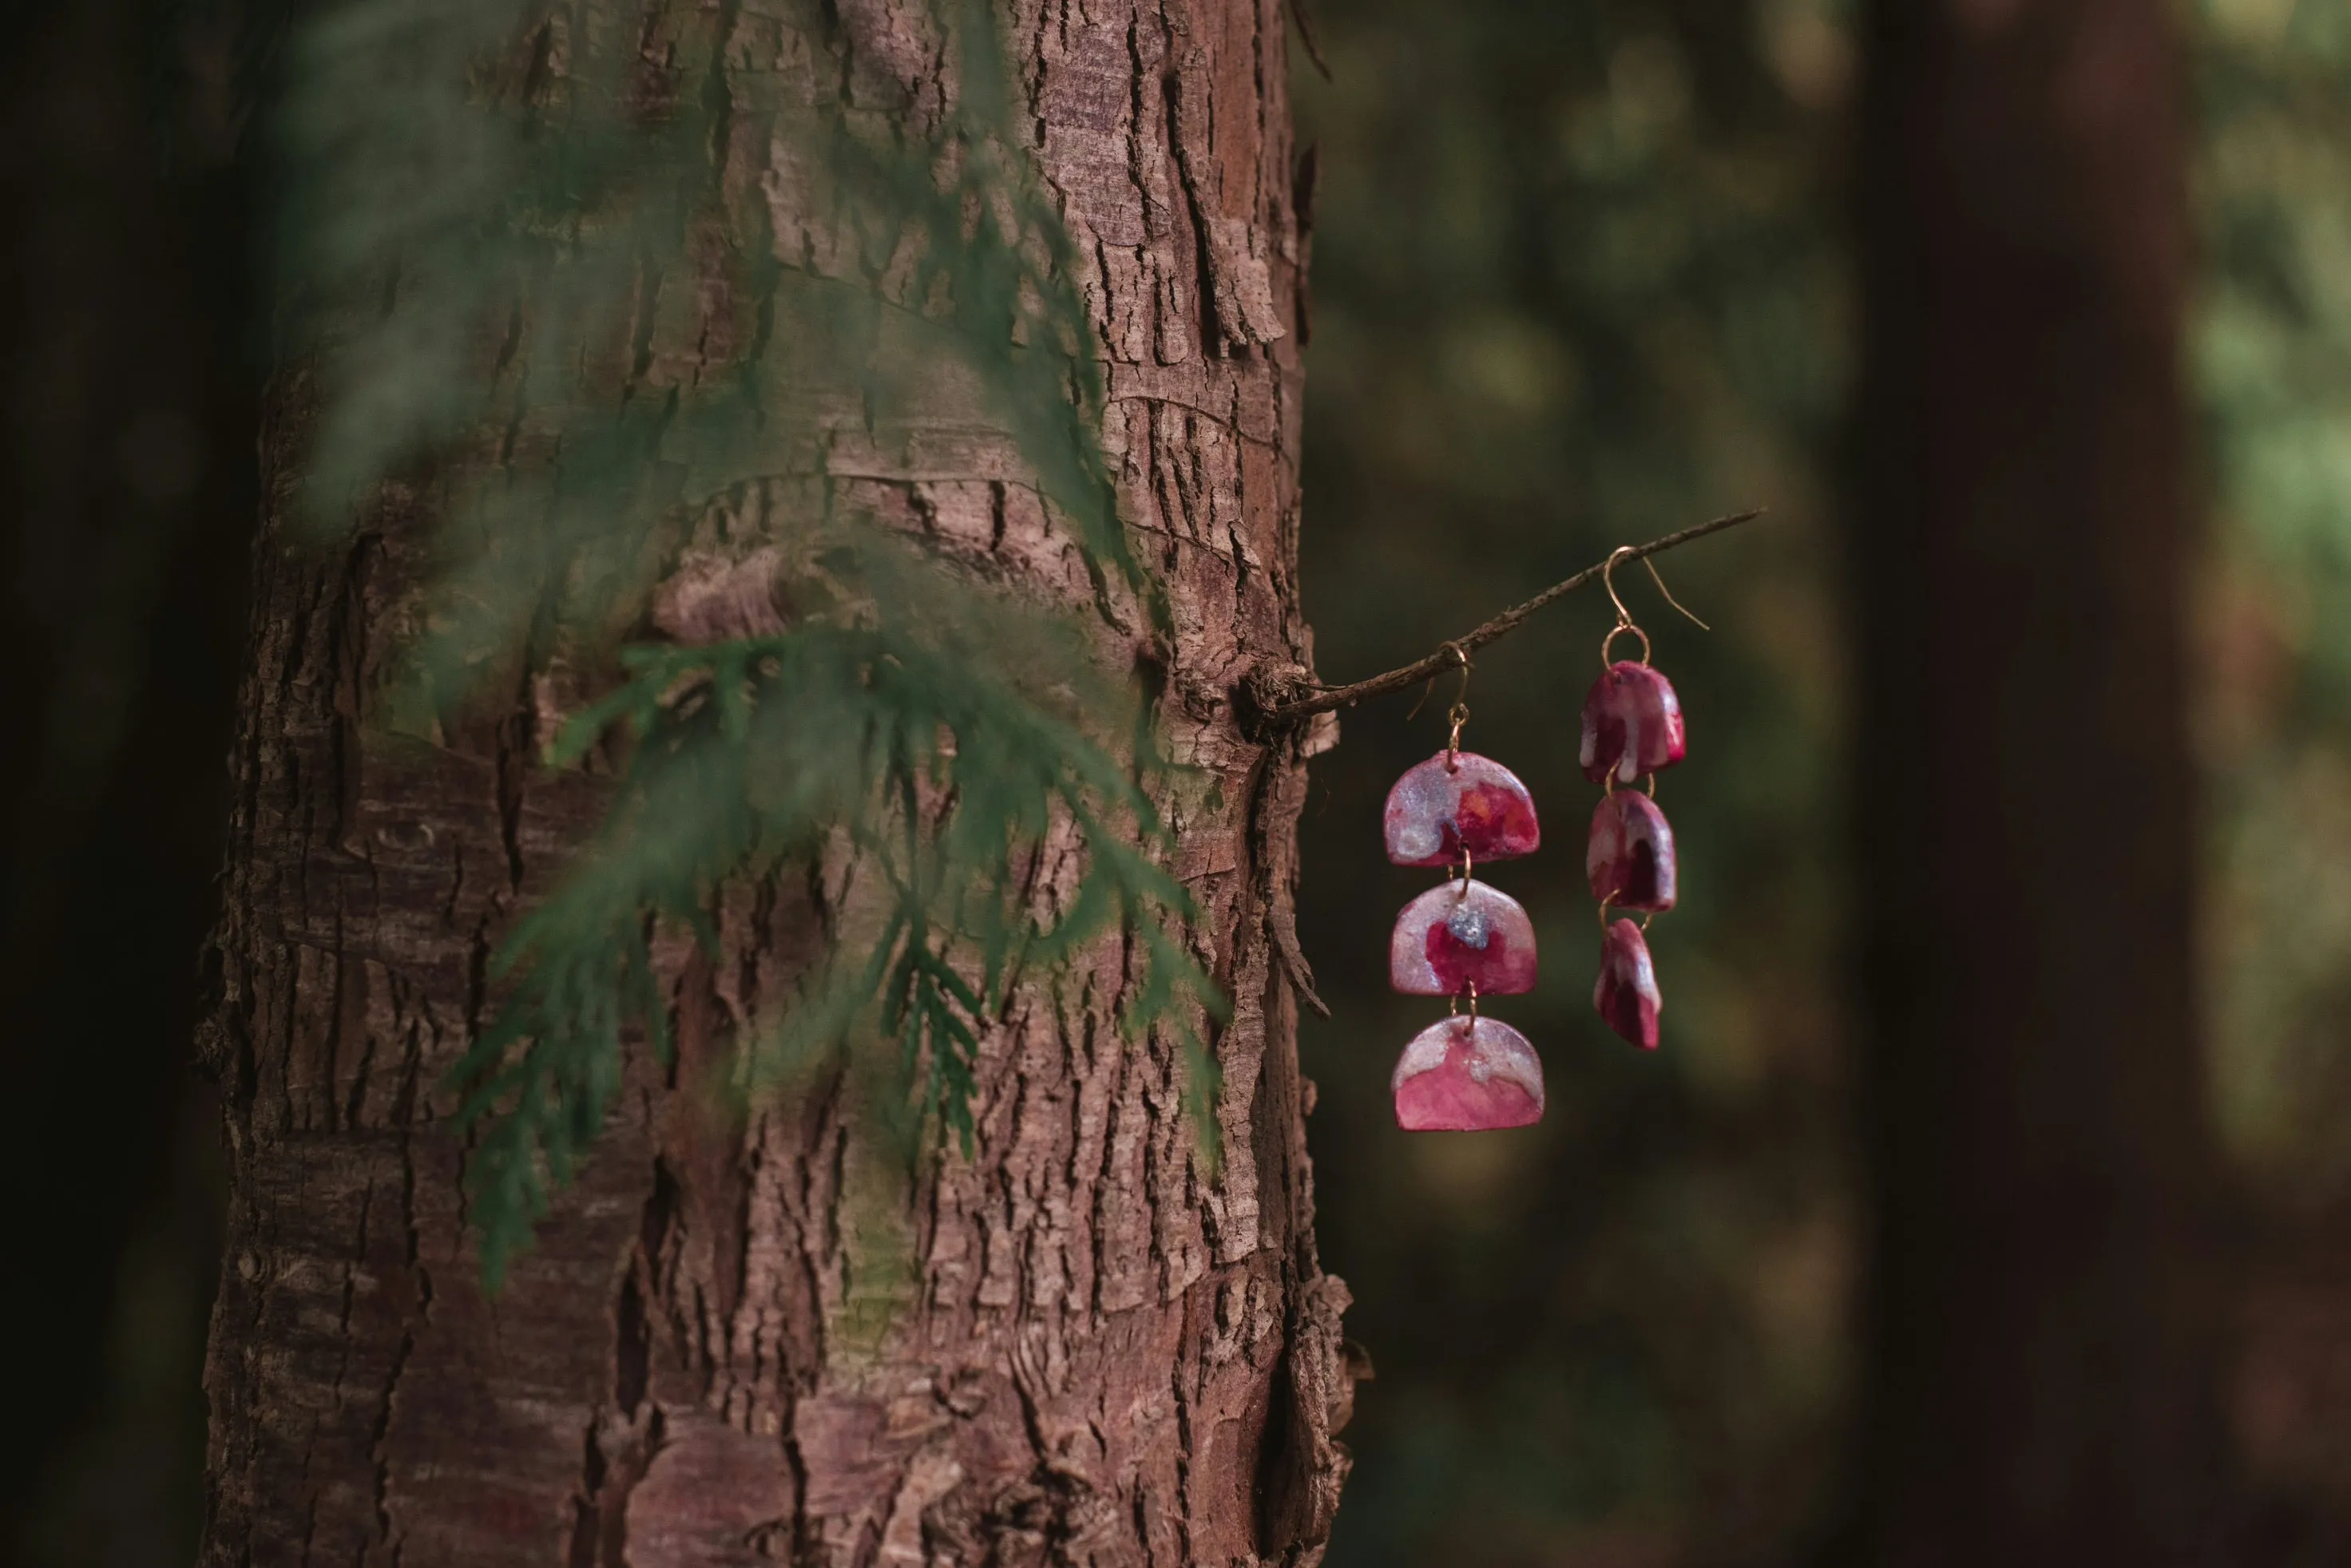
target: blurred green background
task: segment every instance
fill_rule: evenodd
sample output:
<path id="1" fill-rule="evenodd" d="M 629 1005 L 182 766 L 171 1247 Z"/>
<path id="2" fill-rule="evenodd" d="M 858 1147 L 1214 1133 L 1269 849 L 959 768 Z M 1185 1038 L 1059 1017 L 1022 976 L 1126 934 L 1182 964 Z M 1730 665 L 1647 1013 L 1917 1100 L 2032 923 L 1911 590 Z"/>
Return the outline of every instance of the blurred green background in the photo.
<path id="1" fill-rule="evenodd" d="M 1444 1563 L 1595 1565 L 1803 1561 L 1824 1550 L 1851 1496 L 1863 1178 L 1854 1138 L 1844 783 L 1849 615 L 1836 531 L 1855 366 L 1850 181 L 1863 47 L 1854 6 L 1829 0 L 1485 0 L 1437 12 L 1406 0 L 1323 0 L 1311 17 L 1330 78 L 1298 70 L 1300 138 L 1319 144 L 1308 432 L 1306 583 L 1326 680 L 1396 664 L 1623 543 L 1753 505 L 1768 520 L 1663 559 L 1669 584 L 1715 631 L 1677 618 L 1636 572 L 1625 591 L 1685 699 L 1691 751 L 1659 789 L 1681 841 L 1683 904 L 1650 934 L 1666 999 L 1663 1051 L 1642 1060 L 1604 1031 L 1587 1002 L 1596 935 L 1577 859 L 1592 790 L 1575 768 L 1576 716 L 1610 612 L 1597 594 L 1569 601 L 1480 657 L 1465 743 L 1520 770 L 1546 812 L 1547 852 L 1490 876 L 1533 910 L 1544 954 L 1541 992 L 1492 1009 L 1537 1040 L 1550 1073 L 1551 1113 L 1540 1128 L 1504 1136 L 1404 1136 L 1385 1118 L 1387 1069 L 1430 1009 L 1384 993 L 1380 964 L 1388 914 L 1425 879 L 1383 863 L 1376 813 L 1395 774 L 1443 745 L 1446 683 L 1415 719 L 1395 701 L 1344 715 L 1344 743 L 1319 762 L 1307 829 L 1301 929 L 1337 1017 L 1304 1028 L 1326 1260 L 1357 1292 L 1350 1323 L 1379 1369 L 1349 1436 L 1360 1460 L 1330 1560 L 1338 1568 Z M 2330 1561 L 2351 1492 L 2351 1289 L 2338 1277 L 2351 1143 L 2351 7 L 2283 0 L 2212 0 L 2183 9 L 2196 100 L 2189 185 L 2201 259 L 2188 329 L 2204 526 L 2192 636 L 2193 735 L 2207 778 L 2208 1083 L 2233 1220 L 2262 1240 L 2228 1324 L 2224 1406 L 2263 1560 Z"/>
<path id="2" fill-rule="evenodd" d="M 1301 932 L 1335 1018 L 1306 1022 L 1301 1051 L 1321 1101 L 1310 1124 L 1326 1261 L 1356 1293 L 1349 1325 L 1377 1367 L 1347 1437 L 1359 1458 L 1330 1558 L 1334 1568 L 1784 1560 L 1824 1517 L 1849 1387 L 1855 1177 L 1840 1066 L 1841 637 L 1830 507 L 1851 329 L 1839 170 L 1855 52 L 1840 7 L 1486 0 L 1438 15 L 1408 0 L 1322 4 L 1312 18 L 1330 76 L 1296 72 L 1301 141 L 1319 146 L 1307 437 L 1305 584 L 1326 680 L 1392 666 L 1602 557 L 1614 546 L 1757 505 L 1767 519 L 1660 559 L 1667 584 L 1713 631 L 1677 617 L 1637 570 L 1618 580 L 1684 703 L 1691 751 L 1658 789 L 1680 844 L 1683 902 L 1649 933 L 1665 998 L 1662 1051 L 1646 1059 L 1607 1032 L 1589 1001 L 1599 938 L 1580 852 L 1595 790 L 1577 769 L 1578 715 L 1614 612 L 1600 592 L 1576 595 L 1479 655 L 1463 744 L 1519 771 L 1544 813 L 1545 851 L 1484 874 L 1530 906 L 1542 949 L 1541 989 L 1486 1009 L 1527 1032 L 1546 1058 L 1549 1114 L 1524 1134 L 1403 1135 L 1386 1111 L 1394 1054 L 1435 1012 L 1385 989 L 1385 925 L 1428 875 L 1385 864 L 1376 826 L 1388 783 L 1444 744 L 1450 676 L 1418 713 L 1395 699 L 1342 715 L 1343 744 L 1317 762 L 1305 830 Z"/>
<path id="3" fill-rule="evenodd" d="M 1387 995 L 1382 962 L 1392 913 L 1428 880 L 1384 862 L 1376 821 L 1389 781 L 1441 746 L 1450 686 L 1343 714 L 1343 744 L 1314 763 L 1301 932 L 1335 1017 L 1303 1025 L 1324 1260 L 1355 1292 L 1349 1325 L 1377 1367 L 1346 1437 L 1358 1459 L 1329 1559 L 1332 1567 L 1625 1568 L 1815 1561 L 1852 1505 L 1867 1192 L 1856 1126 L 1848 809 L 1853 619 L 1840 540 L 1857 366 L 1853 169 L 1865 49 L 1853 5 L 1806 0 L 1314 0 L 1306 17 L 1328 78 L 1292 49 L 1300 142 L 1316 149 L 1304 568 L 1322 676 L 1344 681 L 1397 664 L 1626 542 L 1755 505 L 1768 519 L 1663 559 L 1667 580 L 1712 632 L 1675 617 L 1639 572 L 1624 585 L 1687 709 L 1691 753 L 1660 785 L 1681 841 L 1683 903 L 1650 934 L 1666 999 L 1664 1050 L 1643 1058 L 1604 1031 L 1587 1001 L 1597 935 L 1576 853 L 1593 790 L 1575 768 L 1576 714 L 1611 617 L 1600 594 L 1573 598 L 1479 656 L 1464 744 L 1517 769 L 1545 811 L 1546 851 L 1490 875 L 1534 913 L 1544 952 L 1541 990 L 1492 1009 L 1537 1041 L 1551 1078 L 1548 1119 L 1520 1134 L 1403 1136 L 1389 1123 L 1387 1072 L 1431 1008 Z M 2195 111 L 2188 169 L 2199 257 L 2188 329 L 2198 481 L 2191 729 L 2202 774 L 2207 1091 L 2241 1266 L 2231 1277 L 2221 1404 L 2255 1563 L 2328 1563 L 2351 1542 L 2351 7 L 2335 0 L 2201 0 L 2183 7 Z M 245 221 L 218 148 L 183 138 L 172 201 L 156 203 L 134 4 L 68 7 L 6 65 L 5 190 L 19 227 L 8 277 L 18 408 L 8 459 L 18 516 L 53 517 L 63 409 L 141 436 L 98 448 L 131 475 L 131 526 L 17 530 L 11 665 L 45 691 L 81 632 L 57 610 L 120 540 L 152 596 L 239 547 L 190 519 L 242 521 L 235 354 L 182 329 L 234 308 Z M 174 1062 L 122 1042 L 186 1038 L 179 969 L 86 979 L 116 1005 L 10 1042 L 27 1256 L 96 1234 L 116 1250 L 61 1312 L 83 1323 L 100 1374 L 65 1354 L 25 1368 L 21 1395 L 57 1414 L 9 1464 L 37 1501 L 9 1549 L 27 1563 L 137 1565 L 183 1562 L 200 1505 L 200 1359 L 220 1174 L 204 1106 L 175 1094 Z M 111 713 L 154 740 L 146 765 L 213 769 L 239 622 L 225 589 L 196 623 L 163 622 L 146 674 L 50 703 L 55 755 L 103 754 Z M 96 800 L 149 833 L 128 849 L 159 879 L 210 875 L 219 804 L 194 789 L 182 821 L 158 821 L 137 789 Z M 177 249 L 199 258 L 154 323 L 107 314 L 146 257 Z M 142 355 L 156 387 L 58 389 L 54 366 L 88 355 Z M 122 914 L 167 947 L 202 912 L 158 907 Z M 52 1115 L 95 1083 L 120 1093 L 97 1125 Z M 202 429 L 139 422 L 150 405 L 207 409 Z"/>

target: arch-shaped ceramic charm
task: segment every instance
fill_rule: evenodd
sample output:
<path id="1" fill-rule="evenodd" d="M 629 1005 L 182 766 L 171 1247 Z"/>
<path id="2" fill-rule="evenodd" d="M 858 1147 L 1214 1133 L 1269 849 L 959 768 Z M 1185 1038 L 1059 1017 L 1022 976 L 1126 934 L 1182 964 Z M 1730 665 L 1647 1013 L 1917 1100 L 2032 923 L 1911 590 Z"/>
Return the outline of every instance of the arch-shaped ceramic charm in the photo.
<path id="1" fill-rule="evenodd" d="M 1684 722 L 1676 694 L 1667 679 L 1646 664 L 1622 661 L 1612 665 L 1589 691 L 1583 708 L 1579 761 L 1586 778 L 1595 783 L 1605 782 L 1613 768 L 1619 783 L 1630 783 L 1643 774 L 1656 771 L 1680 760 L 1685 753 Z"/>
<path id="2" fill-rule="evenodd" d="M 1622 919 L 1612 922 L 1604 935 L 1601 967 L 1593 996 L 1595 1009 L 1619 1036 L 1644 1050 L 1655 1051 L 1658 1042 L 1658 1017 L 1661 1002 L 1649 952 L 1640 928 L 1633 921 Z"/>
<path id="3" fill-rule="evenodd" d="M 1520 1032 L 1493 1019 L 1448 1018 L 1422 1031 L 1405 1047 L 1391 1079 L 1396 1124 L 1404 1130 L 1475 1131 L 1525 1126 L 1540 1121 L 1545 1105 L 1541 1061 Z"/>
<path id="4" fill-rule="evenodd" d="M 1619 789 L 1604 797 L 1594 810 L 1587 850 L 1587 873 L 1594 897 L 1614 907 L 1644 911 L 1664 911 L 1673 908 L 1677 895 L 1677 866 L 1673 832 L 1662 810 L 1648 797 L 1633 789 Z"/>
<path id="5" fill-rule="evenodd" d="M 1520 780 L 1506 768 L 1482 756 L 1462 751 L 1454 756 L 1451 768 L 1443 752 L 1410 768 L 1398 779 L 1386 800 L 1384 821 L 1387 853 L 1394 863 L 1411 866 L 1457 865 L 1465 846 L 1476 862 L 1524 856 L 1539 848 L 1540 831 L 1531 796 Z"/>
<path id="6" fill-rule="evenodd" d="M 1391 978 L 1395 990 L 1409 995 L 1462 996 L 1474 985 L 1479 997 L 1529 993 L 1534 988 L 1537 952 L 1531 921 L 1520 903 L 1482 882 L 1447 883 L 1417 897 L 1400 913 L 1391 941 Z"/>

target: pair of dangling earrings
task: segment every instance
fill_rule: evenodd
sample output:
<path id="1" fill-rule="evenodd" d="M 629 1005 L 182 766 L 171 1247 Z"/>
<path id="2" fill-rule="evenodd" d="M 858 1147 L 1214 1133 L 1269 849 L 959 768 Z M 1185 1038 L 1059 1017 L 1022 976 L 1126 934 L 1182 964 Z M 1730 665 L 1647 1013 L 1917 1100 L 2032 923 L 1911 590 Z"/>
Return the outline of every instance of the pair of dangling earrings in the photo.
<path id="1" fill-rule="evenodd" d="M 1479 1011 L 1481 998 L 1530 993 L 1536 983 L 1536 946 L 1531 923 L 1520 903 L 1473 876 L 1477 863 L 1521 857 L 1540 847 L 1540 828 L 1531 793 L 1507 767 L 1460 748 L 1470 660 L 1459 644 L 1446 644 L 1461 670 L 1446 750 L 1405 772 L 1387 795 L 1383 822 L 1388 857 L 1396 865 L 1448 869 L 1447 881 L 1405 905 L 1390 937 L 1391 982 L 1398 993 L 1450 998 L 1451 1016 L 1422 1031 L 1405 1048 L 1391 1077 L 1396 1124 L 1406 1130 L 1485 1130 L 1530 1125 L 1543 1114 L 1541 1061 L 1521 1032 Z M 1636 552 L 1628 545 L 1611 554 L 1602 574 L 1617 619 L 1601 646 L 1603 672 L 1583 703 L 1579 762 L 1586 778 L 1604 788 L 1588 836 L 1585 866 L 1604 931 L 1594 1008 L 1617 1034 L 1644 1050 L 1656 1049 L 1660 998 L 1644 933 L 1650 919 L 1676 903 L 1677 870 L 1672 829 L 1655 800 L 1656 773 L 1683 758 L 1686 731 L 1671 683 L 1650 666 L 1652 645 L 1613 586 L 1613 567 Z M 1613 646 L 1627 634 L 1640 643 L 1640 661 L 1611 661 Z M 1654 565 L 1641 558 L 1669 604 L 1703 626 L 1666 588 Z M 1619 909 L 1640 915 L 1640 921 L 1609 916 Z"/>

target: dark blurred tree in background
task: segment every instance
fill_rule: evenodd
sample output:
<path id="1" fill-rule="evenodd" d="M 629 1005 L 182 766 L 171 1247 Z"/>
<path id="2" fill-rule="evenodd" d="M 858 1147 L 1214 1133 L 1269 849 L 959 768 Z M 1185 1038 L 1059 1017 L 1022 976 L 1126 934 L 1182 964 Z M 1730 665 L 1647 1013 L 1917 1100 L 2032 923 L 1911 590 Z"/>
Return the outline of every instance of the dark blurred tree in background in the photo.
<path id="1" fill-rule="evenodd" d="M 2195 942 L 2195 784 L 2188 749 L 2189 455 L 2180 353 L 2189 262 L 2182 50 L 2163 0 L 1885 1 L 1870 9 L 1859 181 L 1864 302 L 1855 507 L 1857 905 L 1865 1019 L 1860 1063 L 1872 1207 L 1857 1563 L 2223 1563 L 2215 1192 L 2205 1125 Z"/>
<path id="2" fill-rule="evenodd" d="M 11 1198 L 10 1319 L 25 1348 L 11 1381 L 25 1417 L 8 1423 L 0 1464 L 0 1552 L 38 1562 L 183 1562 L 198 1505 L 204 1403 L 195 1384 L 220 1216 L 217 1119 L 187 1071 L 198 1001 L 197 945 L 211 918 L 227 779 L 220 765 L 244 624 L 246 542 L 257 488 L 247 211 L 224 114 L 225 61 L 215 39 L 191 26 L 185 58 L 164 46 L 153 8 L 139 0 L 12 5 L 0 21 L 0 318 L 5 318 L 5 433 L 0 444 L 0 654 L 16 688 L 9 742 L 0 747 L 0 1066 L 9 1088 L 0 1172 Z M 185 65 L 206 72 L 204 87 L 159 114 L 161 77 Z"/>

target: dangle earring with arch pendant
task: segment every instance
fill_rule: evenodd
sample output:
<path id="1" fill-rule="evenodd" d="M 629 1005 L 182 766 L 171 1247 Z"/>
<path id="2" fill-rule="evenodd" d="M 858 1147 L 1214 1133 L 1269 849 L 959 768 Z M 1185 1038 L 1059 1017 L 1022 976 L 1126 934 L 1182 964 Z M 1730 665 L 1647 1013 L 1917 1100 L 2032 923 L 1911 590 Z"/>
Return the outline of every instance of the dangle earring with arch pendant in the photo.
<path id="1" fill-rule="evenodd" d="M 1605 790 L 1593 814 L 1587 843 L 1586 871 L 1599 910 L 1604 941 L 1593 1006 L 1616 1034 L 1644 1050 L 1656 1049 L 1661 999 L 1644 932 L 1656 914 L 1673 908 L 1677 896 L 1677 864 L 1672 828 L 1655 800 L 1656 773 L 1681 761 L 1687 747 L 1682 711 L 1671 684 L 1651 666 L 1652 645 L 1613 585 L 1613 568 L 1634 550 L 1621 546 L 1604 565 L 1603 579 L 1617 617 L 1601 649 L 1604 673 L 1584 699 L 1578 760 L 1586 777 Z M 1703 629 L 1707 624 L 1676 601 L 1652 562 L 1640 558 L 1668 603 Z M 1638 638 L 1640 661 L 1612 662 L 1611 653 L 1619 637 Z M 1609 918 L 1612 908 L 1640 913 L 1641 922 Z M 1646 777 L 1646 793 L 1622 788 Z"/>
<path id="2" fill-rule="evenodd" d="M 1518 901 L 1473 877 L 1478 862 L 1522 857 L 1540 847 L 1540 830 L 1531 794 L 1510 768 L 1460 747 L 1471 662 L 1459 644 L 1447 644 L 1461 673 L 1446 750 L 1405 772 L 1391 789 L 1383 816 L 1388 858 L 1397 865 L 1447 868 L 1447 881 L 1413 900 L 1400 915 L 1391 938 L 1391 983 L 1398 993 L 1451 998 L 1450 1016 L 1426 1029 L 1406 1046 L 1391 1078 L 1396 1124 L 1405 1130 L 1485 1130 L 1528 1125 L 1542 1116 L 1544 1095 L 1541 1061 L 1520 1031 L 1479 1013 L 1479 998 L 1527 993 L 1536 983 L 1536 949 L 1531 922 Z"/>

